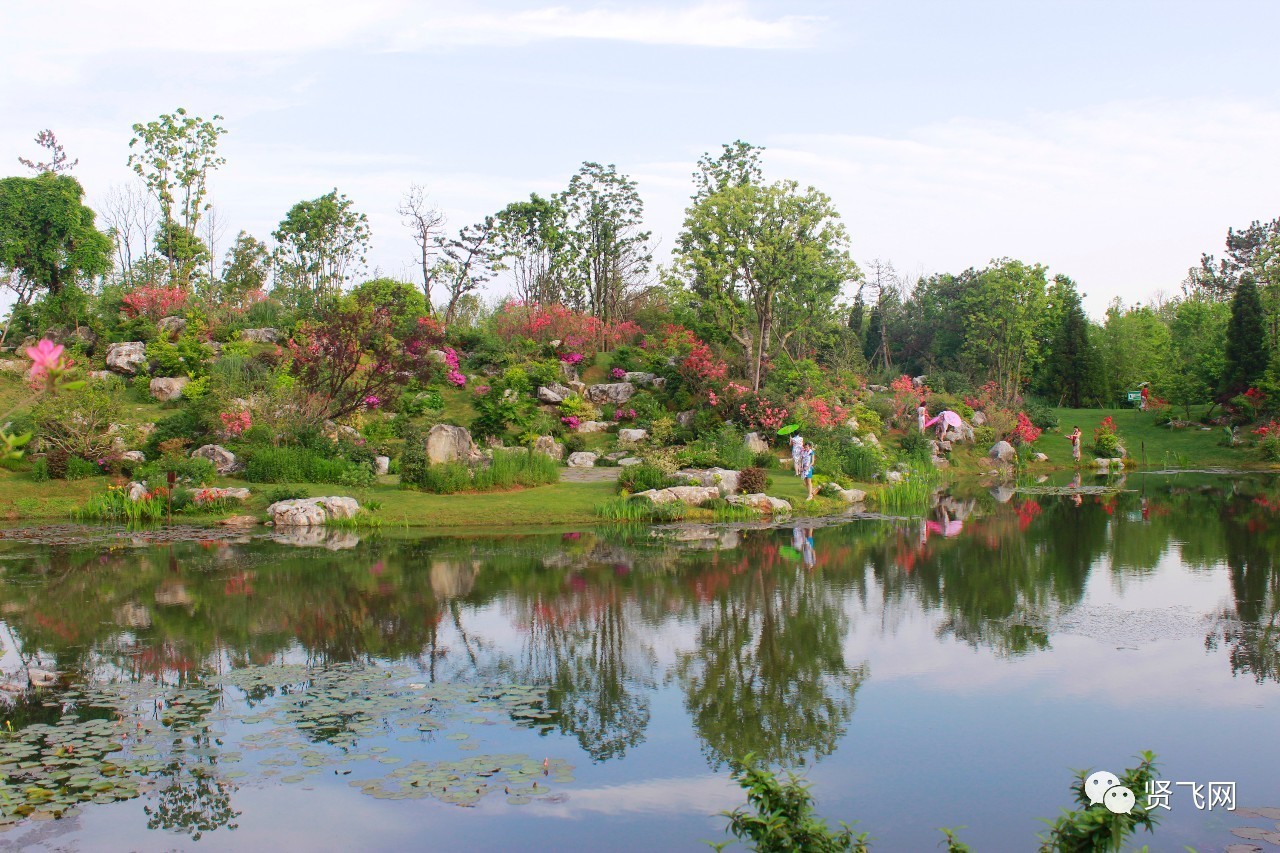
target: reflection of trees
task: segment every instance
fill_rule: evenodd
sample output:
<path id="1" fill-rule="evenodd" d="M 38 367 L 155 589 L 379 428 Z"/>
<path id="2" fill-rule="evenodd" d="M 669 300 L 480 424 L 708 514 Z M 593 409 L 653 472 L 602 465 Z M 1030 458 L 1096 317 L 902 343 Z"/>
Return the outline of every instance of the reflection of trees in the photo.
<path id="1" fill-rule="evenodd" d="M 855 692 L 869 673 L 866 663 L 850 668 L 841 649 L 848 621 L 839 597 L 822 578 L 799 569 L 783 568 L 773 571 L 758 569 L 740 577 L 710 602 L 698 632 L 697 648 L 679 654 L 675 672 L 685 692 L 685 702 L 709 759 L 715 767 L 753 753 L 767 763 L 787 765 L 832 753 L 853 713 Z"/>
<path id="2" fill-rule="evenodd" d="M 656 684 L 652 674 L 657 660 L 646 637 L 633 628 L 637 615 L 618 589 L 573 592 L 550 602 L 536 601 L 530 615 L 530 629 L 514 673 L 517 681 L 550 685 L 549 708 L 559 713 L 556 721 L 562 730 L 573 735 L 596 762 L 618 757 L 641 742 L 650 717 L 650 695 Z"/>
<path id="3" fill-rule="evenodd" d="M 231 795 L 235 788 L 231 784 L 212 775 L 201 764 L 191 765 L 184 761 L 173 760 L 158 772 L 159 777 L 167 781 L 156 793 L 153 804 L 144 805 L 148 829 L 162 829 L 188 835 L 194 840 L 199 840 L 203 834 L 225 826 L 233 830 L 239 827 L 233 821 L 242 813 L 232 808 Z"/>
<path id="4" fill-rule="evenodd" d="M 1251 673 L 1259 684 L 1268 680 L 1280 682 L 1280 573 L 1276 569 L 1277 556 L 1280 551 L 1280 504 L 1264 498 L 1250 503 L 1239 501 L 1231 507 L 1231 517 L 1226 525 L 1226 557 L 1234 600 L 1235 613 L 1229 611 L 1220 615 L 1218 627 L 1206 639 L 1206 646 L 1212 650 L 1221 642 L 1226 644 L 1233 675 Z"/>

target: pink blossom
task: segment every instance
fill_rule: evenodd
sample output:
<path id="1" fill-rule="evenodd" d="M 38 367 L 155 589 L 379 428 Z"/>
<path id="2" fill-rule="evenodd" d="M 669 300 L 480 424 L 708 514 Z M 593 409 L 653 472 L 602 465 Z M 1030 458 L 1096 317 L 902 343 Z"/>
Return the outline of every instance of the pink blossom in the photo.
<path id="1" fill-rule="evenodd" d="M 626 375 L 626 371 L 619 367 L 616 367 L 611 370 L 611 377 L 616 380 L 621 380 L 625 379 Z"/>
<path id="2" fill-rule="evenodd" d="M 366 407 L 371 409 L 378 408 L 382 401 L 375 395 L 369 395 L 364 398 L 364 403 Z"/>
<path id="3" fill-rule="evenodd" d="M 47 339 L 42 339 L 36 346 L 26 348 L 25 353 L 32 361 L 32 365 L 29 375 L 32 380 L 38 380 L 42 378 L 48 373 L 55 373 L 66 367 L 61 363 L 61 358 L 64 351 L 63 345 L 55 344 Z"/>

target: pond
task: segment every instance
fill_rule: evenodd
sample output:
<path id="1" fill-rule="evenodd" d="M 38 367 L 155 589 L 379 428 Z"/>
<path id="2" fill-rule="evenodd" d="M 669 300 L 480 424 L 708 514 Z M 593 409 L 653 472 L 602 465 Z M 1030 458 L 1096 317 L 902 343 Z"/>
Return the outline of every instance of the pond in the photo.
<path id="1" fill-rule="evenodd" d="M 1219 849 L 1235 841 L 1229 830 L 1269 823 L 1196 802 L 1194 784 L 1233 783 L 1238 807 L 1280 807 L 1280 572 L 1280 486 L 1274 480 L 1187 475 L 1130 477 L 1121 490 L 956 489 L 920 520 L 856 519 L 813 529 L 721 526 L 422 538 L 407 531 L 284 534 L 175 530 L 146 533 L 72 526 L 0 530 L 0 610 L 5 672 L 24 685 L 28 665 L 61 674 L 58 686 L 12 695 L 0 736 L 0 763 L 9 778 L 3 849 L 466 849 L 470 850 L 697 849 L 726 837 L 720 811 L 744 802 L 728 771 L 746 753 L 806 774 L 825 817 L 859 823 L 880 850 L 937 849 L 939 827 L 965 826 L 960 836 L 978 850 L 1034 849 L 1041 822 L 1071 805 L 1072 767 L 1123 771 L 1141 749 L 1157 753 L 1161 779 L 1174 783 L 1153 847 Z"/>

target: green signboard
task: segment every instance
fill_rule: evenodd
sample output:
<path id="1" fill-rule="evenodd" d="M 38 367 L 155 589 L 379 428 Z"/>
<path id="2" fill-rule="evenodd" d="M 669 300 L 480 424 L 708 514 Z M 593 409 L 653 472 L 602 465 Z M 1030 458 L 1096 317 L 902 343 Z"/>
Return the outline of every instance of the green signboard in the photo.
<path id="1" fill-rule="evenodd" d="M 1139 402 L 1142 396 L 1140 391 L 1131 391 L 1127 393 L 1127 398 L 1128 402 Z"/>

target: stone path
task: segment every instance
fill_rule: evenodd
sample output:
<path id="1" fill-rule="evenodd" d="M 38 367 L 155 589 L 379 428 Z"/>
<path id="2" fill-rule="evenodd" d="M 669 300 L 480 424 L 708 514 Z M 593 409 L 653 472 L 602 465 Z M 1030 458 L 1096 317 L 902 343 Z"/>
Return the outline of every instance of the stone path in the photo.
<path id="1" fill-rule="evenodd" d="M 594 467 L 590 468 L 566 468 L 561 471 L 561 482 L 612 482 L 617 480 L 622 469 L 621 467 Z"/>

